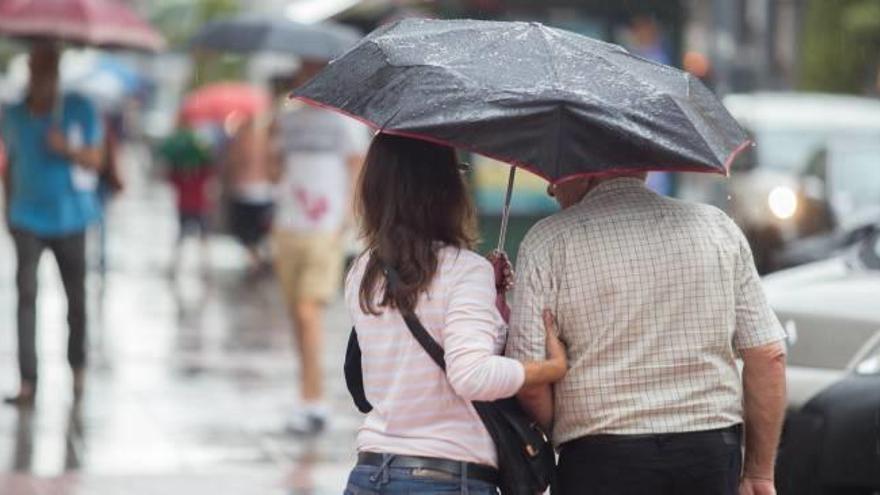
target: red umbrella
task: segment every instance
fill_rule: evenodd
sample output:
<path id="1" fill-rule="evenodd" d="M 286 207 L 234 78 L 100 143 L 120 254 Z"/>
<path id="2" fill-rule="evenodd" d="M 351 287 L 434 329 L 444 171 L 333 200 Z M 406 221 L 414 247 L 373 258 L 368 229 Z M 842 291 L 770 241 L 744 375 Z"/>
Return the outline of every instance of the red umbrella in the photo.
<path id="1" fill-rule="evenodd" d="M 165 41 L 161 34 L 123 3 L 116 0 L 0 0 L 0 35 L 30 38 L 48 38 L 103 47 L 114 47 L 153 51 L 157 51 L 165 47 Z"/>
<path id="2" fill-rule="evenodd" d="M 270 98 L 268 94 L 259 88 L 243 83 L 225 82 L 207 85 L 197 89 L 186 97 L 181 108 L 181 117 L 184 122 L 191 124 L 210 122 L 224 123 L 229 117 L 250 117 L 266 111 L 270 108 Z"/>

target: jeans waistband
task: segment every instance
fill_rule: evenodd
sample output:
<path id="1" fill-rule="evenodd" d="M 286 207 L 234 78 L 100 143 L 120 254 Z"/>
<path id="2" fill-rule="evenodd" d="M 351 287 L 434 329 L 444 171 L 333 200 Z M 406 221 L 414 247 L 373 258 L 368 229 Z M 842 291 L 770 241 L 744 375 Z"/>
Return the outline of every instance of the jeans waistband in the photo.
<path id="1" fill-rule="evenodd" d="M 358 453 L 358 465 L 380 467 L 414 469 L 421 469 L 441 472 L 457 478 L 463 478 L 498 485 L 499 479 L 498 469 L 485 465 L 438 458 L 382 454 L 369 452 Z"/>

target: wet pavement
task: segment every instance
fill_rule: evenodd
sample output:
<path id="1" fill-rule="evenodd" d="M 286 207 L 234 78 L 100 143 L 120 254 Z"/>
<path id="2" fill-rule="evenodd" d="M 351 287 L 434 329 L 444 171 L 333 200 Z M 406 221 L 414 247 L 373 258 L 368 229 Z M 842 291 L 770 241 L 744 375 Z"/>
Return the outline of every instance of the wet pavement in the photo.
<path id="1" fill-rule="evenodd" d="M 354 457 L 354 435 L 360 419 L 345 392 L 340 365 L 350 324 L 338 299 L 329 310 L 324 364 L 330 404 L 335 413 L 324 436 L 308 440 L 283 433 L 285 420 L 297 407 L 297 369 L 289 323 L 274 280 L 270 276 L 257 281 L 244 277 L 245 255 L 229 238 L 214 236 L 209 245 L 206 277 L 197 243 L 187 246 L 186 261 L 176 280 L 168 274 L 177 229 L 171 191 L 147 178 L 145 161 L 132 160 L 128 190 L 111 204 L 108 217 L 108 267 L 103 278 L 94 266 L 89 277 L 91 360 L 87 393 L 80 405 L 74 408 L 65 353 L 66 344 L 65 299 L 53 257 L 44 255 L 39 276 L 38 329 L 41 380 L 36 407 L 31 412 L 7 406 L 0 408 L 0 495 L 210 494 L 340 494 Z M 14 254 L 9 236 L 0 230 L 0 393 L 16 390 Z"/>

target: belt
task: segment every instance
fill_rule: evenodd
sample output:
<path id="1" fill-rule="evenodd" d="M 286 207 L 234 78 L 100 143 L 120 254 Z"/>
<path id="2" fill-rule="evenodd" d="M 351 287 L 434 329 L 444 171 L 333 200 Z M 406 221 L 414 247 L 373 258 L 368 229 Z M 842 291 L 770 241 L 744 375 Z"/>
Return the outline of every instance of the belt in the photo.
<path id="1" fill-rule="evenodd" d="M 721 435 L 727 443 L 732 443 L 739 442 L 742 436 L 743 428 L 743 424 L 737 424 L 730 427 L 718 429 L 686 432 L 651 434 L 603 434 L 589 435 L 572 440 L 565 443 L 560 446 L 560 451 L 570 448 L 575 448 L 581 446 L 600 444 L 610 444 L 649 440 L 661 442 L 666 442 L 678 439 L 695 438 L 712 435 Z"/>
<path id="2" fill-rule="evenodd" d="M 440 472 L 460 479 L 464 466 L 466 468 L 467 479 L 484 482 L 497 486 L 500 478 L 498 470 L 490 466 L 479 464 L 429 457 L 392 455 L 393 459 L 387 465 L 392 468 L 417 469 Z M 380 467 L 385 463 L 383 454 L 368 452 L 358 453 L 358 465 Z"/>

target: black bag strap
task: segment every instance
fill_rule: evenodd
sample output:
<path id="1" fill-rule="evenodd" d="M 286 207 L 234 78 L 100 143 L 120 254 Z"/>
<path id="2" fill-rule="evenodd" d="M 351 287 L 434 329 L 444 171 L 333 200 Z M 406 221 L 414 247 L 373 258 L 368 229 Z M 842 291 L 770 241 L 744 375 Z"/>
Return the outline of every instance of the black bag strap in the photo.
<path id="1" fill-rule="evenodd" d="M 441 369 L 446 370 L 445 353 L 441 345 L 433 338 L 413 312 L 400 310 L 402 316 L 408 328 L 413 336 L 419 343 L 425 351 Z M 394 288 L 400 285 L 399 273 L 392 267 L 384 265 L 383 268 L 389 288 Z"/>
<path id="2" fill-rule="evenodd" d="M 344 367 L 344 375 L 347 388 L 357 408 L 360 412 L 365 414 L 371 412 L 373 408 L 366 396 L 363 382 L 362 365 L 362 355 L 355 327 L 352 328 L 347 346 Z"/>

